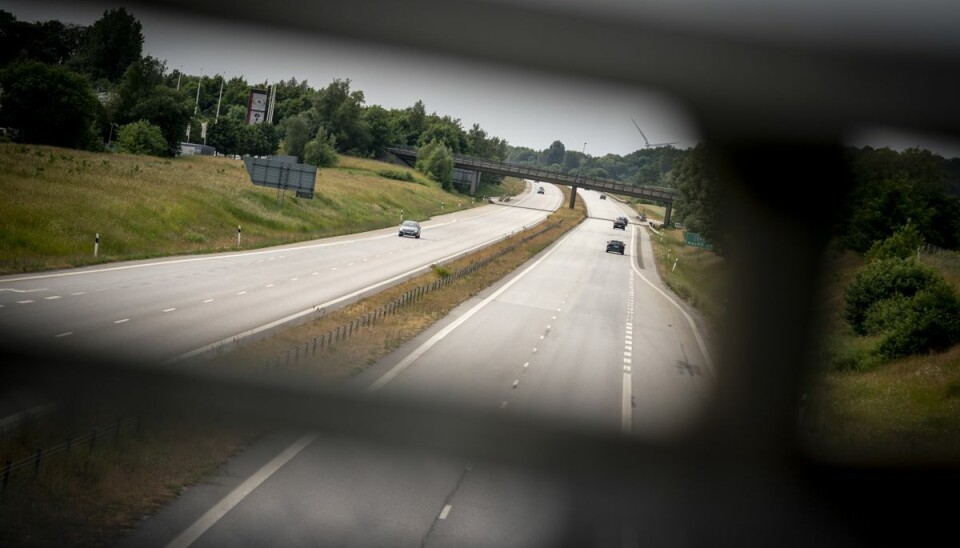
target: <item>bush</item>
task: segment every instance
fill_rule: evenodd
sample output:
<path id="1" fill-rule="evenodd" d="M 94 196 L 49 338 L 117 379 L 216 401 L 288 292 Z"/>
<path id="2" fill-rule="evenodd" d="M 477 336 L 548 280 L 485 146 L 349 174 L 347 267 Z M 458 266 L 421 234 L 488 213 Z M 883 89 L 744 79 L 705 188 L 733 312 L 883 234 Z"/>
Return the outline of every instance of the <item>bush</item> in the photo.
<path id="1" fill-rule="evenodd" d="M 879 351 L 886 358 L 897 358 L 932 351 L 942 351 L 960 342 L 960 301 L 954 289 L 947 284 L 941 277 L 929 287 L 920 291 L 911 299 L 891 299 L 897 309 L 895 314 L 890 313 L 886 319 L 886 335 L 879 345 Z"/>
<path id="2" fill-rule="evenodd" d="M 913 223 L 909 220 L 892 235 L 883 241 L 875 241 L 867 252 L 865 257 L 869 260 L 880 260 L 897 258 L 904 259 L 912 257 L 924 242 L 923 238 Z"/>
<path id="3" fill-rule="evenodd" d="M 416 169 L 440 183 L 445 190 L 450 190 L 452 186 L 453 165 L 454 165 L 452 152 L 442 141 L 432 140 L 429 143 L 419 149 L 417 156 Z"/>
<path id="4" fill-rule="evenodd" d="M 303 158 L 304 156 L 304 163 L 320 167 L 325 167 L 335 165 L 338 159 L 335 146 L 335 136 L 328 136 L 325 130 L 321 128 L 314 139 L 308 142 L 304 147 Z"/>
<path id="5" fill-rule="evenodd" d="M 120 150 L 135 154 L 143 154 L 159 156 L 166 155 L 168 148 L 168 144 L 160 128 L 143 120 L 119 127 L 117 134 L 117 142 Z"/>
<path id="6" fill-rule="evenodd" d="M 939 277 L 934 271 L 910 259 L 888 259 L 871 262 L 857 276 L 845 291 L 845 318 L 857 334 L 864 335 L 868 333 L 866 320 L 871 308 L 880 302 L 898 296 L 911 298 L 919 292 L 931 286 Z"/>
<path id="7" fill-rule="evenodd" d="M 414 182 L 415 180 L 412 174 L 408 172 L 400 172 L 388 170 L 381 170 L 376 173 L 382 177 L 391 179 L 410 182 Z"/>

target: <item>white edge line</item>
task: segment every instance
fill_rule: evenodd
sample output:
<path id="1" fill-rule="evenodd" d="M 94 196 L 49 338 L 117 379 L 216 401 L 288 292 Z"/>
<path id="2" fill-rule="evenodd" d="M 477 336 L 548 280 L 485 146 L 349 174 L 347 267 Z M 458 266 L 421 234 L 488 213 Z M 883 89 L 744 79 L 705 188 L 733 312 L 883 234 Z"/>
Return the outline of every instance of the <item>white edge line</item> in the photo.
<path id="1" fill-rule="evenodd" d="M 646 278 L 636 265 L 636 259 L 630 264 L 634 271 L 643 281 L 660 294 L 680 311 L 687 321 L 693 333 L 701 353 L 704 358 L 711 373 L 716 381 L 716 373 L 714 367 L 713 361 L 708 352 L 701 336 L 692 318 L 685 309 L 667 294 Z M 633 237 L 636 237 L 636 226 L 632 227 Z"/>
<path id="2" fill-rule="evenodd" d="M 447 517 L 452 507 L 450 504 L 446 504 L 443 508 L 438 517 L 439 520 L 445 520 Z"/>
<path id="3" fill-rule="evenodd" d="M 167 548 L 187 548 L 261 484 L 319 437 L 317 433 L 309 433 L 304 435 L 267 463 L 237 487 L 167 545 Z"/>
<path id="4" fill-rule="evenodd" d="M 512 286 L 556 251 L 563 242 L 583 227 L 582 223 L 558 242 L 538 260 L 486 298 L 425 342 L 368 387 L 365 392 L 371 393 L 377 391 L 387 384 L 440 341 Z"/>

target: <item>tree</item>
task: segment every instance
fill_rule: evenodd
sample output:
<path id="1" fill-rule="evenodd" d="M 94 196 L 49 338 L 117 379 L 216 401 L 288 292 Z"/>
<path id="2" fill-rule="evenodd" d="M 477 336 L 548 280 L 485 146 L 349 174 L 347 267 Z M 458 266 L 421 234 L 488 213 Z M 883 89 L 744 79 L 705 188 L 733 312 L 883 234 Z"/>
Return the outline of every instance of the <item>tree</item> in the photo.
<path id="1" fill-rule="evenodd" d="M 143 120 L 120 127 L 117 133 L 117 144 L 122 151 L 137 154 L 143 154 L 161 156 L 167 154 L 167 142 L 160 128 Z"/>
<path id="2" fill-rule="evenodd" d="M 677 198 L 675 204 L 676 214 L 690 230 L 698 233 L 713 245 L 714 250 L 722 254 L 726 249 L 728 231 L 724 223 L 725 215 L 729 208 L 729 194 L 724 191 L 723 180 L 720 174 L 719 163 L 710 151 L 702 143 L 693 148 L 675 166 L 671 173 L 671 185 L 677 189 Z"/>
<path id="3" fill-rule="evenodd" d="M 391 122 L 391 117 L 390 113 L 379 105 L 373 105 L 363 110 L 363 118 L 369 132 L 369 152 L 374 157 L 379 157 L 385 152 L 386 148 L 395 144 L 397 139 L 394 125 Z"/>
<path id="4" fill-rule="evenodd" d="M 314 139 L 306 144 L 304 150 L 304 162 L 308 164 L 320 167 L 335 165 L 338 159 L 336 148 L 335 137 L 327 134 L 325 130 L 320 129 Z"/>
<path id="5" fill-rule="evenodd" d="M 81 69 L 94 80 L 104 78 L 112 82 L 123 76 L 128 66 L 140 58 L 144 40 L 141 23 L 123 7 L 105 11 L 102 17 L 91 25 L 84 34 L 78 58 Z"/>
<path id="6" fill-rule="evenodd" d="M 440 183 L 445 190 L 450 190 L 452 186 L 453 164 L 453 156 L 451 151 L 443 142 L 436 140 L 432 140 L 418 150 L 416 165 L 416 169 Z"/>
<path id="7" fill-rule="evenodd" d="M 144 120 L 160 128 L 168 145 L 168 155 L 174 155 L 179 149 L 179 144 L 184 138 L 186 128 L 191 119 L 194 107 L 184 90 L 177 91 L 164 85 L 164 77 L 165 63 L 149 56 L 137 60 L 128 67 L 111 103 L 112 118 L 115 123 L 124 124 Z"/>
<path id="8" fill-rule="evenodd" d="M 338 149 L 340 151 L 363 156 L 369 152 L 369 129 L 361 116 L 364 96 L 362 91 L 350 91 L 350 80 L 335 79 L 332 83 L 318 93 L 314 102 L 314 107 L 322 124 L 330 135 L 335 136 Z"/>
<path id="9" fill-rule="evenodd" d="M 27 59 L 22 59 L 0 71 L 0 86 L 3 90 L 2 105 L 0 112 L 0 126 L 17 128 L 23 141 L 30 143 L 45 144 L 73 148 L 95 148 L 98 141 L 92 127 L 97 111 L 100 106 L 89 85 L 83 77 L 60 66 L 51 66 Z"/>
<path id="10" fill-rule="evenodd" d="M 561 141 L 557 140 L 551 144 L 549 148 L 544 151 L 543 156 L 543 161 L 545 165 L 557 165 L 562 164 L 566 151 L 565 147 Z"/>
<path id="11" fill-rule="evenodd" d="M 292 116 L 285 119 L 282 125 L 284 133 L 284 137 L 282 143 L 282 150 L 284 154 L 295 156 L 302 162 L 304 158 L 304 148 L 309 140 L 309 136 L 306 121 L 300 116 Z"/>

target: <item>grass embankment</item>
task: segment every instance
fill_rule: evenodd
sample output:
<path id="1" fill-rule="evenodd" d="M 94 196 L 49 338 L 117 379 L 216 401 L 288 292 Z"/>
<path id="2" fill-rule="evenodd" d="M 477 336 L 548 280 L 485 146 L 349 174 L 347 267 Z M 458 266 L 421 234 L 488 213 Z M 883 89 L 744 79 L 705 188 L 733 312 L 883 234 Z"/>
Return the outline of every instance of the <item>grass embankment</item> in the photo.
<path id="1" fill-rule="evenodd" d="M 863 264 L 862 259 L 851 252 L 833 254 L 822 301 L 825 342 L 821 360 L 823 367 L 810 394 L 803 434 L 811 449 L 824 458 L 846 461 L 896 463 L 956 463 L 960 457 L 960 345 L 946 352 L 887 361 L 871 352 L 877 341 L 875 337 L 857 336 L 843 319 L 844 303 L 843 291 Z M 939 272 L 955 287 L 960 288 L 960 253 L 922 255 L 921 261 Z"/>
<path id="2" fill-rule="evenodd" d="M 827 266 L 827 280 L 823 295 L 821 324 L 825 341 L 819 356 L 820 370 L 808 395 L 808 405 L 803 426 L 803 440 L 815 455 L 830 460 L 896 463 L 956 463 L 960 458 L 960 346 L 947 352 L 888 361 L 871 354 L 876 338 L 856 336 L 843 318 L 844 302 L 843 292 L 864 262 L 856 254 L 835 252 Z M 651 235 L 661 277 L 679 295 L 702 311 L 712 321 L 716 322 L 723 315 L 726 281 L 730 275 L 723 261 L 706 250 L 684 246 L 682 230 L 661 230 L 663 237 Z M 960 288 L 960 253 L 940 253 L 921 256 L 921 261 L 939 272 L 955 287 Z M 678 257 L 676 269 L 671 268 Z"/>
<path id="3" fill-rule="evenodd" d="M 0 204 L 0 274 L 77 266 L 129 259 L 254 248 L 395 226 L 401 218 L 424 220 L 433 215 L 475 205 L 470 196 L 447 192 L 413 169 L 370 160 L 342 156 L 337 166 L 318 170 L 314 199 L 300 199 L 287 192 L 280 207 L 276 190 L 252 185 L 242 161 L 219 157 L 162 158 L 112 153 L 95 153 L 50 147 L 0 143 L 0 189 L 4 197 Z M 93 258 L 95 233 L 100 233 L 99 258 Z M 241 245 L 237 246 L 237 225 L 242 227 Z"/>
<path id="4" fill-rule="evenodd" d="M 0 545 L 104 545 L 116 540 L 145 516 L 153 512 L 211 472 L 264 431 L 262 424 L 242 427 L 183 408 L 178 416 L 144 417 L 141 435 L 125 432 L 117 440 L 103 440 L 93 451 L 83 448 L 74 449 L 69 456 L 55 456 L 44 463 L 38 480 L 28 471 L 12 479 L 0 506 Z M 312 374 L 319 383 L 348 377 L 417 335 L 461 303 L 522 265 L 585 217 L 582 203 L 576 210 L 560 209 L 540 226 L 554 228 L 504 254 L 503 249 L 526 236 L 527 232 L 442 267 L 452 272 L 468 263 L 493 255 L 497 259 L 462 279 L 437 291 L 321 355 L 307 367 L 265 372 L 269 374 Z M 439 268 L 417 279 L 362 300 L 315 321 L 197 367 L 242 367 L 256 364 L 282 350 L 391 301 L 397 295 L 438 275 Z M 67 437 L 85 433 L 93 425 L 113 422 L 123 412 L 82 403 L 19 431 L 12 438 L 0 438 L 0 456 L 14 460 L 31 455 L 36 447 L 47 447 L 62 442 Z"/>

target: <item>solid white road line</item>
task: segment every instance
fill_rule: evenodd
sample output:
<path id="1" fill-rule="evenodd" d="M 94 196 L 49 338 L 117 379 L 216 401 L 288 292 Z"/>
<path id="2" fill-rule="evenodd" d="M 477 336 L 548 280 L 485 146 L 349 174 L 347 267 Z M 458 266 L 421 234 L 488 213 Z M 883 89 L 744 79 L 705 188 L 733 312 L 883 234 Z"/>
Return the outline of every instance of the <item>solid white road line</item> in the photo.
<path id="1" fill-rule="evenodd" d="M 214 506 L 167 545 L 167 548 L 184 548 L 188 547 L 199 538 L 248 495 L 278 470 L 319 437 L 317 433 L 307 433 L 266 464 Z"/>
<path id="2" fill-rule="evenodd" d="M 631 265 L 635 273 L 648 285 L 660 294 L 683 314 L 694 336 L 700 351 L 711 373 L 716 381 L 716 373 L 714 369 L 713 361 L 708 352 L 699 331 L 696 326 L 692 318 L 687 311 L 668 295 L 654 284 L 648 280 L 638 268 L 635 259 Z M 636 226 L 632 228 L 634 237 L 636 236 Z"/>
<path id="3" fill-rule="evenodd" d="M 621 429 L 623 433 L 628 434 L 631 432 L 632 426 L 632 387 L 631 374 L 625 371 L 623 374 L 622 409 L 621 414 L 622 418 L 621 423 Z"/>

